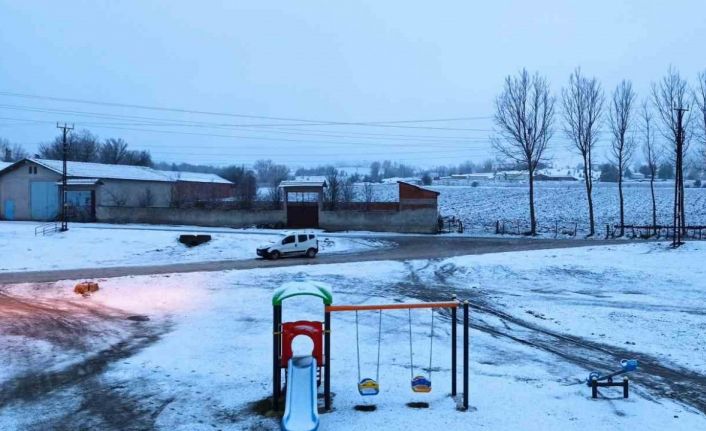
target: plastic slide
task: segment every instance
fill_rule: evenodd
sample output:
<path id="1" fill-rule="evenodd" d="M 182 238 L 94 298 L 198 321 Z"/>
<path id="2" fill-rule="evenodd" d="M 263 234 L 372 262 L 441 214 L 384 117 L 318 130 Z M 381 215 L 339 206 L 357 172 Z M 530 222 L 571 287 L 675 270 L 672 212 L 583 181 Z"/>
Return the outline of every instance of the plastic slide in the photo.
<path id="1" fill-rule="evenodd" d="M 287 375 L 285 412 L 281 423 L 282 431 L 313 431 L 318 430 L 319 422 L 317 399 L 317 366 L 315 358 L 311 356 L 294 357 L 288 361 L 288 371 Z"/>

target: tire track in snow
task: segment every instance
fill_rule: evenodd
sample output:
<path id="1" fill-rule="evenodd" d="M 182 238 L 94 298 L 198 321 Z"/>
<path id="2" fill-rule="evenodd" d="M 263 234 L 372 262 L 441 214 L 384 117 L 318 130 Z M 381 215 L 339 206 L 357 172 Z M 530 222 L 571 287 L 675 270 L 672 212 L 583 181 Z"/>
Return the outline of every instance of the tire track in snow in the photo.
<path id="1" fill-rule="evenodd" d="M 664 363 L 653 356 L 612 345 L 595 342 L 579 337 L 556 332 L 502 311 L 491 302 L 479 296 L 474 296 L 471 301 L 471 328 L 496 337 L 509 339 L 515 342 L 556 355 L 573 364 L 580 366 L 589 371 L 614 369 L 616 364 L 623 358 L 637 358 L 640 362 L 639 372 L 630 379 L 640 385 L 653 399 L 670 398 L 706 414 L 706 376 L 678 366 Z M 395 292 L 424 301 L 439 301 L 448 300 L 453 293 L 461 297 L 475 293 L 455 288 L 447 280 L 456 269 L 452 266 L 435 271 L 436 282 L 432 285 L 419 274 L 420 269 L 409 264 L 405 266 L 409 271 L 407 280 L 394 285 Z M 484 322 L 480 323 L 479 315 L 497 317 L 504 326 L 495 326 Z M 447 311 L 441 314 L 442 319 L 450 320 L 450 313 Z M 578 380 L 576 384 L 584 384 Z"/>

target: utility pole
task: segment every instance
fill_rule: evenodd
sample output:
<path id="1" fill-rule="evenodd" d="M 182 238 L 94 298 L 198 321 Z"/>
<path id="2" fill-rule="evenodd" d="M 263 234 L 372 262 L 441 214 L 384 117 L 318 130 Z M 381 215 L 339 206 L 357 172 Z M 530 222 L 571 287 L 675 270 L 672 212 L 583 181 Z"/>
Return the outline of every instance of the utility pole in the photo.
<path id="1" fill-rule="evenodd" d="M 675 148 L 676 152 L 675 157 L 675 178 L 674 201 L 673 228 L 673 236 L 672 247 L 675 248 L 683 244 L 682 235 L 685 231 L 684 193 L 683 170 L 683 150 L 685 137 L 683 127 L 683 120 L 684 112 L 688 111 L 688 108 L 678 107 L 673 107 L 677 114 L 677 128 Z"/>
<path id="2" fill-rule="evenodd" d="M 68 230 L 67 213 L 67 208 L 68 204 L 67 199 L 67 166 L 68 144 L 67 136 L 70 131 L 73 130 L 74 126 L 68 126 L 65 122 L 62 126 L 57 123 L 57 128 L 62 129 L 62 158 L 63 162 L 62 177 L 61 204 L 61 226 L 60 231 L 64 232 Z"/>

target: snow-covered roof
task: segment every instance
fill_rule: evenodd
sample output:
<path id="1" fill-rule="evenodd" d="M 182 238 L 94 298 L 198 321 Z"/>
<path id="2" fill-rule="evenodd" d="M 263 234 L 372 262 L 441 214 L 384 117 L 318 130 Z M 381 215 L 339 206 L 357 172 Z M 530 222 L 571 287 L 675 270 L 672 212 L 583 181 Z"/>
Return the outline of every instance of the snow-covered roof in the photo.
<path id="1" fill-rule="evenodd" d="M 9 162 L 4 162 L 0 161 L 0 170 L 2 170 L 11 165 L 13 163 Z"/>
<path id="2" fill-rule="evenodd" d="M 226 184 L 230 184 L 231 182 L 215 174 L 209 173 L 188 172 L 178 171 L 157 171 L 169 175 L 172 181 L 197 182 L 219 183 Z"/>
<path id="3" fill-rule="evenodd" d="M 94 185 L 100 181 L 99 179 L 95 178 L 67 178 L 67 185 L 71 186 L 84 185 Z M 59 185 L 63 185 L 62 181 L 57 181 L 56 184 Z"/>
<path id="4" fill-rule="evenodd" d="M 67 164 L 67 176 L 71 177 L 115 179 L 166 182 L 172 181 L 170 177 L 156 170 L 146 167 L 141 166 L 119 165 L 114 165 L 95 163 L 69 161 Z M 36 159 L 29 160 L 55 172 L 62 173 L 64 163 L 60 160 Z"/>
<path id="5" fill-rule="evenodd" d="M 279 186 L 280 188 L 295 187 L 327 187 L 326 177 L 322 176 L 298 176 L 293 180 L 286 180 L 281 182 Z"/>
<path id="6" fill-rule="evenodd" d="M 181 181 L 188 182 L 201 182 L 231 184 L 231 182 L 213 174 L 187 172 L 165 171 L 158 170 L 142 166 L 118 165 L 69 161 L 67 164 L 67 176 L 76 178 L 105 179 L 114 179 L 144 181 L 167 182 Z M 63 162 L 60 160 L 38 159 L 28 159 L 32 162 L 58 173 L 62 173 L 63 169 Z"/>

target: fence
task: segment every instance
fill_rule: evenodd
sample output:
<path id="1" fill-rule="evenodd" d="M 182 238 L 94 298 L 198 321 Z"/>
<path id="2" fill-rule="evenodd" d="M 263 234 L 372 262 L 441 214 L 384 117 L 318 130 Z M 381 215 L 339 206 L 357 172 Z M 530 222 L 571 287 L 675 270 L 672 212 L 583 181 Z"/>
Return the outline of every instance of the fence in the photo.
<path id="1" fill-rule="evenodd" d="M 522 220 L 497 220 L 493 223 L 483 225 L 485 231 L 494 233 L 500 235 L 529 235 L 531 231 L 531 226 L 529 222 Z M 568 223 L 564 222 L 555 221 L 548 223 L 536 222 L 536 229 L 537 233 L 553 235 L 556 238 L 560 236 L 576 237 L 578 230 L 578 222 L 572 222 Z"/>
<path id="2" fill-rule="evenodd" d="M 653 238 L 658 239 L 662 238 L 669 239 L 673 238 L 673 231 L 674 227 L 671 225 L 621 225 L 617 224 L 612 226 L 609 224 L 606 225 L 606 239 L 620 237 L 619 232 L 624 231 L 626 236 L 630 238 L 635 238 L 648 239 Z M 700 240 L 706 238 L 706 226 L 702 225 L 695 225 L 693 226 L 685 226 L 682 237 L 687 238 L 696 239 Z"/>

